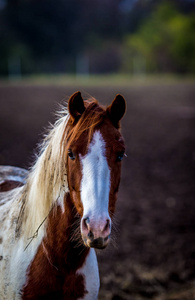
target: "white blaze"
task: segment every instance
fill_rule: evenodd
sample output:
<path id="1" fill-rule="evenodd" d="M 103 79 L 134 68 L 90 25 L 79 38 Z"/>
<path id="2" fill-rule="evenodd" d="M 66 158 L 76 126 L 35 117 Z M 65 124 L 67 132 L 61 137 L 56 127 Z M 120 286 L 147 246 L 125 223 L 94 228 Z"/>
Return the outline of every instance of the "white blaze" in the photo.
<path id="1" fill-rule="evenodd" d="M 101 131 L 96 131 L 93 136 L 93 138 L 89 146 L 88 153 L 84 157 L 80 155 L 81 162 L 82 168 L 81 193 L 81 200 L 83 204 L 84 212 L 83 217 L 89 217 L 90 219 L 101 220 L 101 218 L 105 217 L 109 218 L 108 209 L 109 202 L 110 180 L 110 170 L 107 161 L 106 157 L 105 142 L 100 132 Z"/>

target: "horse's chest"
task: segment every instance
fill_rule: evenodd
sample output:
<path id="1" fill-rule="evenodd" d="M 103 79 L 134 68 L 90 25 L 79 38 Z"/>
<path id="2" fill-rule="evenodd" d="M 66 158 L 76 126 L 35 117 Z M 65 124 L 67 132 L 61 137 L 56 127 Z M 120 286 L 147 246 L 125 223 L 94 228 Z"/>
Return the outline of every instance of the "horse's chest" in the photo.
<path id="1" fill-rule="evenodd" d="M 97 261 L 96 254 L 94 249 L 90 249 L 90 251 L 86 259 L 86 261 L 84 265 L 78 270 L 77 274 L 80 274 L 84 276 L 85 280 L 85 287 L 87 291 L 87 292 L 83 299 L 88 300 L 95 299 L 93 300 L 97 299 L 99 290 L 100 282 L 99 277 L 99 273 Z"/>
<path id="2" fill-rule="evenodd" d="M 46 256 L 42 257 L 36 256 L 36 264 L 34 265 L 35 261 L 31 266 L 28 276 L 27 284 L 25 286 L 23 290 L 23 294 L 22 299 L 40 299 L 40 294 L 43 299 L 60 299 L 58 300 L 64 299 L 68 300 L 75 299 L 93 300 L 97 299 L 99 288 L 99 275 L 97 261 L 95 251 L 91 249 L 82 267 L 78 269 L 76 273 L 67 272 L 63 273 L 54 266 L 51 265 L 51 261 L 49 262 L 44 260 Z M 44 268 L 39 268 L 40 264 L 40 259 L 43 264 Z"/>
<path id="3" fill-rule="evenodd" d="M 59 274 L 54 272 L 55 273 L 45 275 L 41 278 L 37 278 L 37 283 L 33 280 L 29 280 L 28 284 L 24 287 L 22 295 L 22 299 L 31 299 L 35 300 L 42 299 L 52 300 L 54 299 L 63 300 L 84 299 L 85 293 L 85 283 L 84 276 L 75 274 L 69 274 L 64 277 L 63 274 Z"/>

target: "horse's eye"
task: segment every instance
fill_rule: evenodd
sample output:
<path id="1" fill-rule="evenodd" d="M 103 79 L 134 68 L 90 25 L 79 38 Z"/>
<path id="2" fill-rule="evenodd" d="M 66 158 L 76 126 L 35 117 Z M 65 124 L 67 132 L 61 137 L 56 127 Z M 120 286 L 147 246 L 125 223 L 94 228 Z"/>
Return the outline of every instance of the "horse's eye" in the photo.
<path id="1" fill-rule="evenodd" d="M 124 156 L 124 151 L 122 151 L 118 153 L 117 156 L 117 161 L 122 161 L 122 160 Z"/>
<path id="2" fill-rule="evenodd" d="M 69 150 L 68 148 L 68 155 L 71 160 L 74 160 L 75 159 L 75 155 L 70 148 Z"/>

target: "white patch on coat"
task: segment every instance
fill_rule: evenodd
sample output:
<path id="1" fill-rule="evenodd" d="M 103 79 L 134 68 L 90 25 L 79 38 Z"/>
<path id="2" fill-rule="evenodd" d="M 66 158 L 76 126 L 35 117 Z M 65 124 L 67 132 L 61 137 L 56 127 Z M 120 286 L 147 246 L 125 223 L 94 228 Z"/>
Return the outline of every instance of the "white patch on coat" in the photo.
<path id="1" fill-rule="evenodd" d="M 96 254 L 94 249 L 90 249 L 88 256 L 87 256 L 84 264 L 77 272 L 77 274 L 80 274 L 84 276 L 85 282 L 85 288 L 87 291 L 87 293 L 84 298 L 81 299 L 84 300 L 95 300 L 97 299 L 100 285 L 99 273 L 97 259 Z"/>
<path id="2" fill-rule="evenodd" d="M 7 200 L 5 204 L 0 207 L 0 221 L 1 219 L 0 235 L 2 242 L 0 245 L 0 255 L 2 258 L 0 262 L 0 300 L 20 300 L 21 298 L 20 291 L 26 280 L 26 272 L 27 268 L 34 257 L 36 253 L 38 247 L 44 235 L 44 231 L 40 231 L 36 239 L 33 240 L 31 246 L 24 251 L 26 244 L 26 240 L 24 240 L 22 236 L 16 238 L 15 232 L 17 224 L 17 220 L 21 206 L 21 204 L 18 200 L 19 195 L 22 191 L 23 187 L 21 187 L 9 192 L 5 193 L 0 193 L 0 195 L 5 197 L 6 193 Z"/>
<path id="3" fill-rule="evenodd" d="M 24 178 L 22 178 L 19 176 L 13 176 L 9 175 L 11 176 L 7 176 L 6 180 L 15 181 L 25 183 L 23 179 Z"/>
<path id="4" fill-rule="evenodd" d="M 10 180 L 22 182 L 24 184 L 26 183 L 26 179 L 28 175 L 28 171 L 24 169 L 18 167 L 6 166 L 0 166 L 0 184 L 7 180 Z"/>
<path id="5" fill-rule="evenodd" d="M 80 154 L 80 158 L 82 167 L 81 193 L 81 200 L 83 204 L 84 210 L 83 217 L 89 216 L 93 219 L 102 218 L 106 218 L 110 219 L 108 212 L 109 199 L 110 185 L 110 170 L 107 162 L 105 150 L 106 145 L 100 132 L 101 131 L 95 131 L 93 138 L 89 146 L 88 152 L 83 158 Z"/>

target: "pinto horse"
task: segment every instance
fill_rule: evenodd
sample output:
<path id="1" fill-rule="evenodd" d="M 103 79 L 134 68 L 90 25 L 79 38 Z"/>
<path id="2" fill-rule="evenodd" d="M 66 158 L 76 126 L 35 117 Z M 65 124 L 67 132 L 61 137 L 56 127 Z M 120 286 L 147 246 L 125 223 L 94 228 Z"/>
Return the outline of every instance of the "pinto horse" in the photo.
<path id="1" fill-rule="evenodd" d="M 79 299 L 92 300 L 97 299 L 99 288 L 99 275 L 96 254 L 94 248 L 104 249 L 110 241 L 112 218 L 114 213 L 120 179 L 121 167 L 121 161 L 125 152 L 124 141 L 120 132 L 120 121 L 124 114 L 126 107 L 125 100 L 121 95 L 117 95 L 111 104 L 106 108 L 101 107 L 95 99 L 83 100 L 80 92 L 76 92 L 69 98 L 68 109 L 63 108 L 63 113 L 45 138 L 35 164 L 28 173 L 23 169 L 13 168 L 13 172 L 3 167 L 7 172 L 4 177 L 0 194 L 0 300 L 39 299 L 61 299 L 72 300 Z"/>

